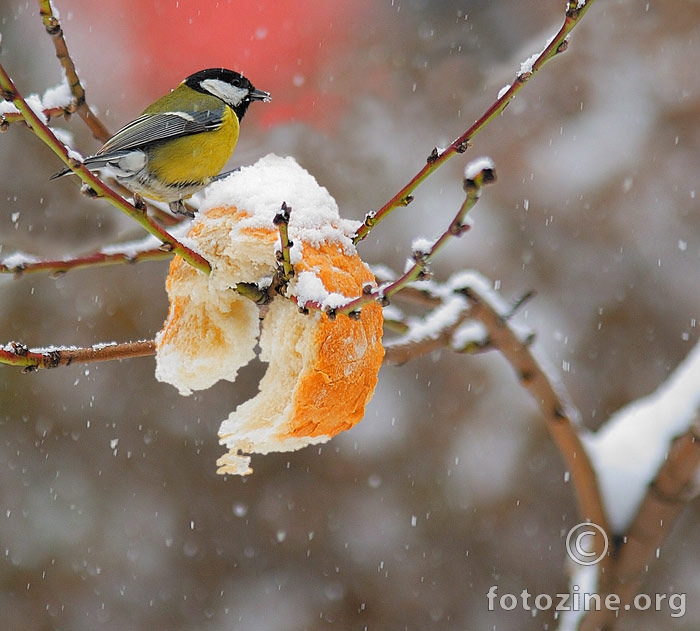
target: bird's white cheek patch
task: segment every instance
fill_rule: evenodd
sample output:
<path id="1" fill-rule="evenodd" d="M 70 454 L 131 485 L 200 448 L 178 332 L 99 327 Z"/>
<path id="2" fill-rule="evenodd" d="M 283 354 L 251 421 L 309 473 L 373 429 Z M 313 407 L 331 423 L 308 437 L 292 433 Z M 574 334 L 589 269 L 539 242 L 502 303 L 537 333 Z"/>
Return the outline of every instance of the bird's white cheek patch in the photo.
<path id="1" fill-rule="evenodd" d="M 235 107 L 241 103 L 249 93 L 248 89 L 237 87 L 223 81 L 216 79 L 207 79 L 201 82 L 201 85 L 212 94 L 223 100 L 230 105 Z"/>

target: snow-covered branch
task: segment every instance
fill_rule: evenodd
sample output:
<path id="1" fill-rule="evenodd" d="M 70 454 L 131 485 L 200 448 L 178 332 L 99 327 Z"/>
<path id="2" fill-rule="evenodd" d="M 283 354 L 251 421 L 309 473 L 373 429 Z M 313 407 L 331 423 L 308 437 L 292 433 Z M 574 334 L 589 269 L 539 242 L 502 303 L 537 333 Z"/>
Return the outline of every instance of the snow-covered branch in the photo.
<path id="1" fill-rule="evenodd" d="M 0 348 L 0 363 L 21 367 L 28 373 L 38 369 L 66 366 L 76 363 L 82 363 L 108 361 L 153 355 L 155 351 L 155 345 L 153 341 L 140 341 L 119 344 L 115 342 L 96 344 L 90 347 L 84 348 L 68 346 L 40 348 L 30 348 L 23 344 L 15 342 L 8 343 Z"/>

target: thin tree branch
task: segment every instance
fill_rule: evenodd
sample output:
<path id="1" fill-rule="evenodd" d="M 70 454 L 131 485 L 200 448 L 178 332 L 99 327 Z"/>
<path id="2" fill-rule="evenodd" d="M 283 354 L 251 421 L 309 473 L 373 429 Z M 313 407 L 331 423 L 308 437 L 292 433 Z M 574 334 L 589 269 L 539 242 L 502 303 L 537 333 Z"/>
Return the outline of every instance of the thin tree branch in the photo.
<path id="1" fill-rule="evenodd" d="M 21 123 L 26 125 L 23 115 L 19 112 L 7 112 L 0 115 L 0 131 L 6 131 L 10 124 L 15 123 Z M 70 115 L 72 112 L 72 106 L 65 107 L 67 108 L 59 107 L 46 108 L 42 110 L 42 114 L 47 121 L 63 116 Z"/>
<path id="2" fill-rule="evenodd" d="M 54 368 L 60 366 L 67 366 L 74 363 L 82 363 L 108 361 L 155 355 L 155 341 L 139 341 L 139 342 L 98 344 L 86 348 L 66 347 L 51 347 L 40 349 L 29 349 L 26 345 L 15 342 L 11 342 L 0 348 L 0 363 L 22 367 L 26 373 L 43 368 Z"/>
<path id="3" fill-rule="evenodd" d="M 100 251 L 85 255 L 66 259 L 46 260 L 36 260 L 29 255 L 15 253 L 4 259 L 0 260 L 0 273 L 7 273 L 19 276 L 29 273 L 48 272 L 53 276 L 60 276 L 71 270 L 89 267 L 94 267 L 128 263 L 136 263 L 145 261 L 166 260 L 172 258 L 172 253 L 168 250 L 164 250 L 159 247 L 136 252 L 114 252 L 108 253 Z"/>
<path id="4" fill-rule="evenodd" d="M 50 36 L 55 48 L 56 55 L 62 67 L 75 102 L 74 109 L 90 129 L 96 139 L 102 144 L 112 136 L 105 126 L 90 108 L 86 101 L 84 89 L 77 74 L 74 63 L 69 53 L 62 29 L 59 20 L 54 15 L 50 0 L 39 0 L 40 12 L 46 31 Z"/>
<path id="5" fill-rule="evenodd" d="M 465 233 L 470 227 L 466 222 L 467 214 L 476 204 L 480 198 L 483 186 L 496 182 L 496 172 L 491 161 L 485 158 L 483 164 L 478 165 L 477 171 L 464 179 L 464 189 L 466 193 L 466 197 L 459 210 L 446 231 L 442 233 L 438 239 L 427 248 L 418 250 L 413 253 L 414 263 L 403 275 L 393 282 L 383 286 L 381 290 L 382 295 L 386 300 L 399 292 L 413 281 L 420 280 L 425 275 L 428 264 L 451 237 L 458 237 Z"/>
<path id="6" fill-rule="evenodd" d="M 274 217 L 273 222 L 278 228 L 280 236 L 280 249 L 277 253 L 277 257 L 281 268 L 281 280 L 285 285 L 294 275 L 294 268 L 291 262 L 291 248 L 294 244 L 290 241 L 288 230 L 292 207 L 287 205 L 286 202 L 282 202 L 280 212 Z"/>
<path id="7" fill-rule="evenodd" d="M 591 521 L 610 533 L 607 516 L 605 512 L 595 472 L 579 435 L 578 423 L 579 415 L 567 396 L 549 375 L 535 357 L 526 341 L 521 340 L 501 314 L 473 287 L 467 287 L 463 290 L 471 302 L 472 316 L 486 326 L 490 343 L 506 358 L 516 372 L 522 385 L 532 394 L 544 415 L 548 430 L 566 463 L 574 486 L 579 514 L 582 519 Z M 602 553 L 604 542 L 602 537 L 595 537 L 596 553 Z M 600 563 L 601 572 L 605 572 L 611 561 L 610 556 L 605 556 Z"/>
<path id="8" fill-rule="evenodd" d="M 455 339 L 459 331 L 467 322 L 472 321 L 472 315 L 468 306 L 464 307 L 452 324 L 436 330 L 435 335 L 423 337 L 419 339 L 411 339 L 412 327 L 410 323 L 396 323 L 385 319 L 385 330 L 397 324 L 403 325 L 402 335 L 397 339 L 384 342 L 385 353 L 383 363 L 389 365 L 399 365 L 435 351 L 447 348 L 457 352 L 474 354 L 494 350 L 492 346 L 484 335 L 470 335 L 466 341 L 461 341 L 458 347 Z"/>
<path id="9" fill-rule="evenodd" d="M 495 306 L 476 284 L 468 280 L 461 284 L 459 279 L 446 285 L 454 293 L 462 293 L 469 301 L 458 317 L 432 337 L 415 341 L 388 343 L 387 362 L 405 361 L 425 352 L 447 347 L 454 347 L 454 333 L 469 320 L 481 323 L 487 329 L 483 341 L 476 335 L 470 336 L 473 350 L 494 349 L 501 352 L 517 373 L 522 384 L 533 395 L 544 415 L 548 430 L 566 463 L 574 486 L 580 518 L 595 523 L 609 533 L 610 531 L 595 472 L 579 435 L 579 414 L 558 382 L 548 374 L 531 350 L 531 336 L 519 334 L 509 325 L 508 318 L 513 313 L 501 305 Z M 445 287 L 433 285 L 431 290 L 420 291 L 414 286 L 404 287 L 399 297 L 404 297 L 415 303 L 437 310 L 445 301 Z M 607 555 L 601 562 L 602 573 L 606 573 L 612 559 Z M 604 542 L 602 537 L 595 539 L 596 552 L 602 553 Z M 426 282 L 426 289 L 432 285 Z M 410 330 L 405 334 L 410 338 Z"/>
<path id="10" fill-rule="evenodd" d="M 466 197 L 447 229 L 433 242 L 422 243 L 417 248 L 414 242 L 413 263 L 400 277 L 377 288 L 368 285 L 361 296 L 351 300 L 339 307 L 325 311 L 332 317 L 338 314 L 351 314 L 357 312 L 364 305 L 374 301 L 378 302 L 383 306 L 389 305 L 388 299 L 402 291 L 413 282 L 429 277 L 427 268 L 434 257 L 450 238 L 459 237 L 468 230 L 467 215 L 480 199 L 483 187 L 496 182 L 496 171 L 490 158 L 480 158 L 469 163 L 465 169 L 465 178 L 463 182 Z M 320 309 L 320 305 L 313 303 L 304 303 L 303 308 Z"/>
<path id="11" fill-rule="evenodd" d="M 358 242 L 365 238 L 374 226 L 385 218 L 391 212 L 399 207 L 408 205 L 413 199 L 413 193 L 422 182 L 453 156 L 465 152 L 469 146 L 472 139 L 492 120 L 501 114 L 512 99 L 541 67 L 558 54 L 567 49 L 567 38 L 569 34 L 592 4 L 594 0 L 568 0 L 564 23 L 542 52 L 535 56 L 534 60 L 523 63 L 513 83 L 501 92 L 495 102 L 464 132 L 445 149 L 440 152 L 436 147 L 428 157 L 424 167 L 380 209 L 367 215 L 362 226 L 357 230 L 354 241 Z"/>

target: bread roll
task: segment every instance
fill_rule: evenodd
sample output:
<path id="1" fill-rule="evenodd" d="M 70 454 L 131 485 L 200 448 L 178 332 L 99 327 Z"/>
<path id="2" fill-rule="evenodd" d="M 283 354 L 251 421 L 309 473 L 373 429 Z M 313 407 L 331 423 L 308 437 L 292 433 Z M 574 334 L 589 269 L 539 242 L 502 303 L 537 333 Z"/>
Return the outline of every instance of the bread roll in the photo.
<path id="1" fill-rule="evenodd" d="M 173 258 L 167 282 L 170 310 L 163 329 L 157 336 L 156 377 L 177 387 L 182 395 L 209 387 L 221 379 L 235 381 L 238 369 L 251 361 L 259 339 L 260 359 L 269 364 L 256 396 L 237 407 L 221 425 L 218 436 L 229 451 L 217 461 L 219 473 L 249 474 L 250 454 L 294 450 L 310 444 L 324 442 L 360 421 L 375 387 L 384 352 L 381 342 L 383 318 L 380 306 L 373 302 L 362 307 L 359 319 L 340 315 L 331 320 L 321 309 L 339 306 L 361 295 L 365 285 L 376 283 L 373 274 L 359 257 L 351 239 L 357 224 L 340 219 L 333 197 L 293 160 L 270 155 L 211 186 L 185 241 L 211 263 L 211 274 L 200 273 L 178 257 Z M 284 201 L 291 209 L 289 224 L 290 253 L 295 273 L 283 295 L 276 294 L 263 310 L 233 289 L 240 283 L 253 283 L 262 288 L 269 287 L 278 265 L 276 253 L 280 248 L 280 233 L 273 221 Z M 300 311 L 302 306 L 312 306 L 307 314 Z"/>

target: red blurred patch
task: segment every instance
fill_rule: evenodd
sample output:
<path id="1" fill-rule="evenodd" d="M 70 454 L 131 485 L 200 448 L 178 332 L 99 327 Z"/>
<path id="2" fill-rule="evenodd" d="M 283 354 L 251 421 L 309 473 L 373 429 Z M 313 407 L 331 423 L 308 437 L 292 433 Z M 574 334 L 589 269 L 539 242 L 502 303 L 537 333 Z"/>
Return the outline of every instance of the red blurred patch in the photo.
<path id="1" fill-rule="evenodd" d="M 272 92 L 273 102 L 264 108 L 258 108 L 255 118 L 271 125 L 287 121 L 301 121 L 327 128 L 342 113 L 343 99 L 331 92 L 333 61 L 346 60 L 354 51 L 353 33 L 361 27 L 370 0 L 336 0 L 332 1 L 306 0 L 152 0 L 117 0 L 107 3 L 82 0 L 83 5 L 74 16 L 89 25 L 91 12 L 99 12 L 101 18 L 110 13 L 110 22 L 119 37 L 119 25 L 124 27 L 123 39 L 129 41 L 123 49 L 130 54 L 134 80 L 154 98 L 177 85 L 185 76 L 203 68 L 221 66 L 241 71 L 259 88 Z"/>

